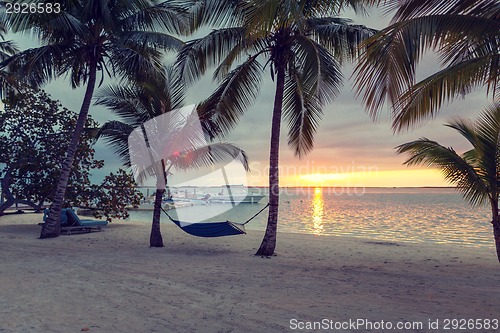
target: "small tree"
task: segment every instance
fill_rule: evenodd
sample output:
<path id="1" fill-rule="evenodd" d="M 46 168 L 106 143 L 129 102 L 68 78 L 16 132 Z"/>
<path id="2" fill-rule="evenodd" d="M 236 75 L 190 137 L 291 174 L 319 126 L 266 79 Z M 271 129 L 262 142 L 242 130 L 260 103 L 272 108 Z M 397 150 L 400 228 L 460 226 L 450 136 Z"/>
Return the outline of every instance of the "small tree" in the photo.
<path id="1" fill-rule="evenodd" d="M 143 198 L 143 194 L 136 190 L 136 184 L 132 175 L 120 168 L 117 173 L 111 173 L 105 177 L 101 185 L 93 184 L 88 191 L 84 192 L 79 199 L 80 203 L 78 206 L 94 210 L 93 215 L 98 218 L 105 217 L 109 222 L 113 218 L 125 218 L 129 217 L 128 211 L 127 207 L 137 207 Z"/>
<path id="2" fill-rule="evenodd" d="M 62 159 L 69 143 L 69 136 L 76 123 L 76 115 L 56 101 L 52 100 L 48 94 L 41 90 L 37 91 L 25 87 L 16 97 L 15 101 L 5 101 L 5 108 L 0 114 L 0 162 L 4 165 L 1 171 L 2 176 L 1 187 L 6 200 L 0 207 L 0 214 L 16 203 L 28 205 L 39 211 L 45 202 L 53 200 L 57 181 L 60 174 Z M 79 147 L 69 180 L 68 192 L 64 204 L 66 206 L 90 206 L 89 202 L 102 209 L 106 217 L 126 217 L 121 206 L 138 204 L 137 194 L 133 188 L 120 194 L 121 203 L 110 204 L 105 197 L 114 197 L 110 193 L 110 187 L 124 187 L 132 185 L 123 172 L 106 177 L 102 185 L 92 185 L 90 179 L 91 171 L 102 168 L 104 164 L 102 160 L 96 160 L 94 156 L 93 139 L 89 130 L 97 127 L 98 123 L 89 117 L 81 138 L 82 143 Z"/>
<path id="3" fill-rule="evenodd" d="M 36 209 L 40 209 L 44 202 L 51 200 L 55 189 L 54 184 L 59 174 L 61 165 L 61 159 L 68 145 L 68 136 L 74 126 L 76 120 L 74 114 L 56 101 L 52 100 L 48 94 L 41 90 L 37 91 L 25 87 L 16 97 L 15 101 L 4 101 L 5 109 L 0 115 L 0 162 L 5 164 L 3 171 L 2 190 L 6 197 L 6 202 L 0 208 L 0 212 L 16 203 L 26 204 Z M 69 184 L 71 189 L 68 193 L 69 202 L 73 202 L 82 188 L 90 184 L 89 177 L 91 169 L 97 169 L 103 167 L 103 161 L 94 160 L 94 150 L 91 145 L 91 138 L 87 131 L 82 134 L 82 143 L 77 152 L 77 158 L 73 166 Z M 85 127 L 96 127 L 97 123 L 90 118 Z"/>

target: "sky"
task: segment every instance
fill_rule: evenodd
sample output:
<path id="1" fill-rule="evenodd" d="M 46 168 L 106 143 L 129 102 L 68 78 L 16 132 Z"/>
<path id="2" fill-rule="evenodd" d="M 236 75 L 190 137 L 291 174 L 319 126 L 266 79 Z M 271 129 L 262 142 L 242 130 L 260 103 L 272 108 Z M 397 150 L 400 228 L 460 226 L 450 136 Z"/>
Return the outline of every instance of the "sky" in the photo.
<path id="1" fill-rule="evenodd" d="M 343 69 L 344 81 L 342 92 L 333 103 L 325 106 L 323 118 L 317 132 L 313 151 L 301 159 L 297 159 L 287 145 L 287 123 L 283 123 L 282 127 L 280 151 L 280 186 L 287 186 L 407 187 L 434 186 L 448 186 L 438 171 L 421 167 L 406 167 L 403 163 L 407 157 L 396 153 L 394 147 L 407 142 L 423 137 L 437 141 L 445 146 L 452 146 L 459 153 L 469 149 L 466 141 L 454 130 L 443 125 L 456 117 L 475 118 L 483 108 L 491 102 L 484 90 L 478 90 L 445 106 L 435 119 L 423 122 L 415 128 L 400 134 L 394 134 L 391 128 L 390 108 L 383 109 L 375 122 L 365 111 L 360 97 L 356 98 L 353 90 L 352 65 L 346 64 Z M 274 92 L 274 86 L 269 76 L 264 75 L 261 91 L 254 105 L 248 109 L 236 127 L 227 138 L 227 141 L 237 145 L 248 154 L 251 171 L 246 174 L 248 185 L 259 186 L 266 186 L 268 182 L 268 169 L 270 129 Z M 59 79 L 50 83 L 44 88 L 56 99 L 60 100 L 64 106 L 77 112 L 83 99 L 83 88 L 72 90 L 67 80 Z M 102 142 L 96 144 L 96 158 L 105 160 L 105 169 L 95 172 L 94 178 L 98 179 L 121 166 L 121 162 L 114 156 L 113 151 Z M 210 95 L 216 85 L 208 74 L 189 90 L 188 104 L 199 102 Z M 361 17 L 348 12 L 343 16 L 351 18 L 357 23 L 378 29 L 384 28 L 390 20 L 390 16 L 382 16 L 376 8 L 370 12 L 370 17 Z M 418 72 L 422 77 L 438 69 L 437 58 L 430 52 L 419 65 Z M 101 107 L 92 106 L 90 113 L 101 124 L 113 117 L 109 111 Z M 21 48 L 33 47 L 33 41 L 26 37 L 13 36 Z M 194 178 L 196 173 L 183 174 L 175 170 L 173 177 L 179 182 Z"/>

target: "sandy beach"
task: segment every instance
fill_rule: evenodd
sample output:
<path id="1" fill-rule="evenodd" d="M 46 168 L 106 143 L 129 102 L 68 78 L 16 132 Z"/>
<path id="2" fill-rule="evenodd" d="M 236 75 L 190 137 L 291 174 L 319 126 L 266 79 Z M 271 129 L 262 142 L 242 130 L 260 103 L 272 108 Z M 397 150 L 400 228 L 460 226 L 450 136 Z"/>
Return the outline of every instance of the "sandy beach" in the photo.
<path id="1" fill-rule="evenodd" d="M 253 256 L 262 239 L 262 232 L 250 231 L 248 235 L 210 239 L 197 238 L 187 235 L 169 223 L 162 224 L 165 248 L 148 248 L 150 225 L 137 222 L 113 222 L 104 231 L 87 234 L 78 234 L 43 240 L 38 239 L 41 215 L 35 214 L 0 216 L 0 332 L 259 332 L 320 331 L 318 327 L 307 330 L 309 322 L 320 321 L 334 332 L 431 332 L 444 331 L 445 319 L 499 319 L 500 267 L 493 250 L 444 245 L 377 242 L 369 239 L 279 233 L 277 256 L 265 258 Z M 423 324 L 412 329 L 377 329 L 364 326 L 335 329 L 338 325 L 360 319 L 376 325 L 382 321 L 395 325 L 401 322 Z M 429 321 L 439 323 L 438 329 L 429 329 Z M 466 331 L 482 332 L 494 330 L 475 329 Z"/>

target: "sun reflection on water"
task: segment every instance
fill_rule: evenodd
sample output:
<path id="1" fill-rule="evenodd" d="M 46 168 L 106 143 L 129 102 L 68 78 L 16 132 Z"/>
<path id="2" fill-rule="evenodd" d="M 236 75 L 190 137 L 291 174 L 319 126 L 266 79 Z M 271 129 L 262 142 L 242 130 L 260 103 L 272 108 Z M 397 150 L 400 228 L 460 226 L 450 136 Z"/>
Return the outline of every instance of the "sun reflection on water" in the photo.
<path id="1" fill-rule="evenodd" d="M 323 233 L 323 227 L 324 207 L 323 192 L 321 188 L 315 188 L 314 192 L 314 196 L 312 202 L 312 207 L 313 213 L 312 211 L 313 230 L 312 230 L 314 234 L 319 235 Z"/>

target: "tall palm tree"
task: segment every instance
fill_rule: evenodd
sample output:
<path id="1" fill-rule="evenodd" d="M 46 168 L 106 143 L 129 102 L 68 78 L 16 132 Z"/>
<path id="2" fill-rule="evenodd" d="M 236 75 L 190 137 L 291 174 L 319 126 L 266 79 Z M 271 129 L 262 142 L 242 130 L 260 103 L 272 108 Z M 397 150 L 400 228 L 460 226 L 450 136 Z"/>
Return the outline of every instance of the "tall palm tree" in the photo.
<path id="1" fill-rule="evenodd" d="M 172 69 L 167 69 L 166 79 L 158 83 L 152 82 L 143 82 L 129 87 L 117 86 L 112 86 L 102 90 L 99 94 L 98 104 L 106 106 L 124 121 L 109 121 L 98 131 L 97 138 L 102 137 L 109 141 L 127 166 L 131 166 L 133 158 L 130 154 L 129 143 L 129 136 L 137 128 L 141 128 L 145 134 L 144 124 L 164 114 L 184 106 L 185 92 L 183 85 L 178 82 Z M 160 229 L 160 220 L 162 203 L 170 168 L 184 170 L 208 166 L 231 159 L 238 159 L 248 171 L 248 162 L 245 152 L 231 144 L 222 142 L 209 144 L 204 144 L 205 132 L 201 143 L 196 136 L 200 133 L 193 133 L 191 125 L 183 125 L 179 127 L 160 128 L 161 132 L 170 132 L 167 143 L 170 147 L 162 157 L 161 161 L 148 170 L 156 179 L 156 188 L 150 242 L 151 247 L 164 247 Z M 198 112 L 194 115 L 202 122 L 207 134 L 212 137 L 218 134 L 216 123 L 211 120 L 212 116 Z M 136 159 L 145 156 L 135 156 Z M 148 156 L 144 157 L 149 160 Z"/>
<path id="2" fill-rule="evenodd" d="M 476 87 L 487 87 L 487 93 L 496 100 L 500 99 L 500 5 L 498 0 L 408 0 L 389 3 L 389 10 L 396 9 L 391 25 L 365 41 L 367 47 L 356 69 L 356 85 L 358 93 L 362 95 L 368 111 L 375 117 L 380 109 L 387 103 L 392 107 L 394 131 L 400 131 L 436 114 L 444 103 L 471 92 Z M 432 49 L 439 55 L 441 62 L 441 70 L 417 82 L 418 65 L 425 51 Z"/>
<path id="3" fill-rule="evenodd" d="M 457 188 L 470 203 L 475 206 L 489 203 L 491 208 L 493 232 L 496 246 L 497 256 L 500 263 L 500 218 L 498 208 L 500 189 L 500 103 L 497 102 L 486 108 L 474 123 L 461 119 L 446 125 L 456 130 L 469 141 L 473 148 L 461 155 L 451 148 L 445 147 L 434 141 L 424 138 L 398 146 L 396 152 L 409 154 L 410 158 L 404 163 L 408 165 L 423 165 L 440 168 L 444 176 L 450 183 L 455 184 Z"/>
<path id="4" fill-rule="evenodd" d="M 8 15 L 9 24 L 15 32 L 26 32 L 36 35 L 43 46 L 23 51 L 3 62 L 3 66 L 7 66 L 16 72 L 18 78 L 36 86 L 40 85 L 62 75 L 69 76 L 73 89 L 84 84 L 86 90 L 68 150 L 63 162 L 57 188 L 47 221 L 41 231 L 41 238 L 57 237 L 60 232 L 60 213 L 71 168 L 85 121 L 89 110 L 98 74 L 101 73 L 101 83 L 107 77 L 112 76 L 132 80 L 158 76 L 161 72 L 161 50 L 176 50 L 183 44 L 180 40 L 168 34 L 181 32 L 187 24 L 184 6 L 179 1 L 135 0 L 120 1 L 100 0 L 60 0 L 61 11 L 41 14 L 18 13 Z M 159 33 L 159 28 L 167 33 Z"/>
<path id="5" fill-rule="evenodd" d="M 211 65 L 219 64 L 213 77 L 221 82 L 219 87 L 202 107 L 216 111 L 225 128 L 232 128 L 258 94 L 263 72 L 268 70 L 276 87 L 272 116 L 270 148 L 269 191 L 269 215 L 265 235 L 257 255 L 272 255 L 275 251 L 279 198 L 279 148 L 280 128 L 283 117 L 288 122 L 288 144 L 299 159 L 313 149 L 314 136 L 323 114 L 323 107 L 339 93 L 342 83 L 341 65 L 346 60 L 351 60 L 357 55 L 360 42 L 374 33 L 372 29 L 352 24 L 350 20 L 336 17 L 340 10 L 349 6 L 357 11 L 363 9 L 363 1 L 274 0 L 222 1 L 226 5 L 207 0 L 195 14 L 195 22 L 214 24 L 223 24 L 223 28 L 215 30 L 206 36 L 186 43 L 179 56 L 178 63 L 183 79 L 188 82 L 194 82 Z"/>

